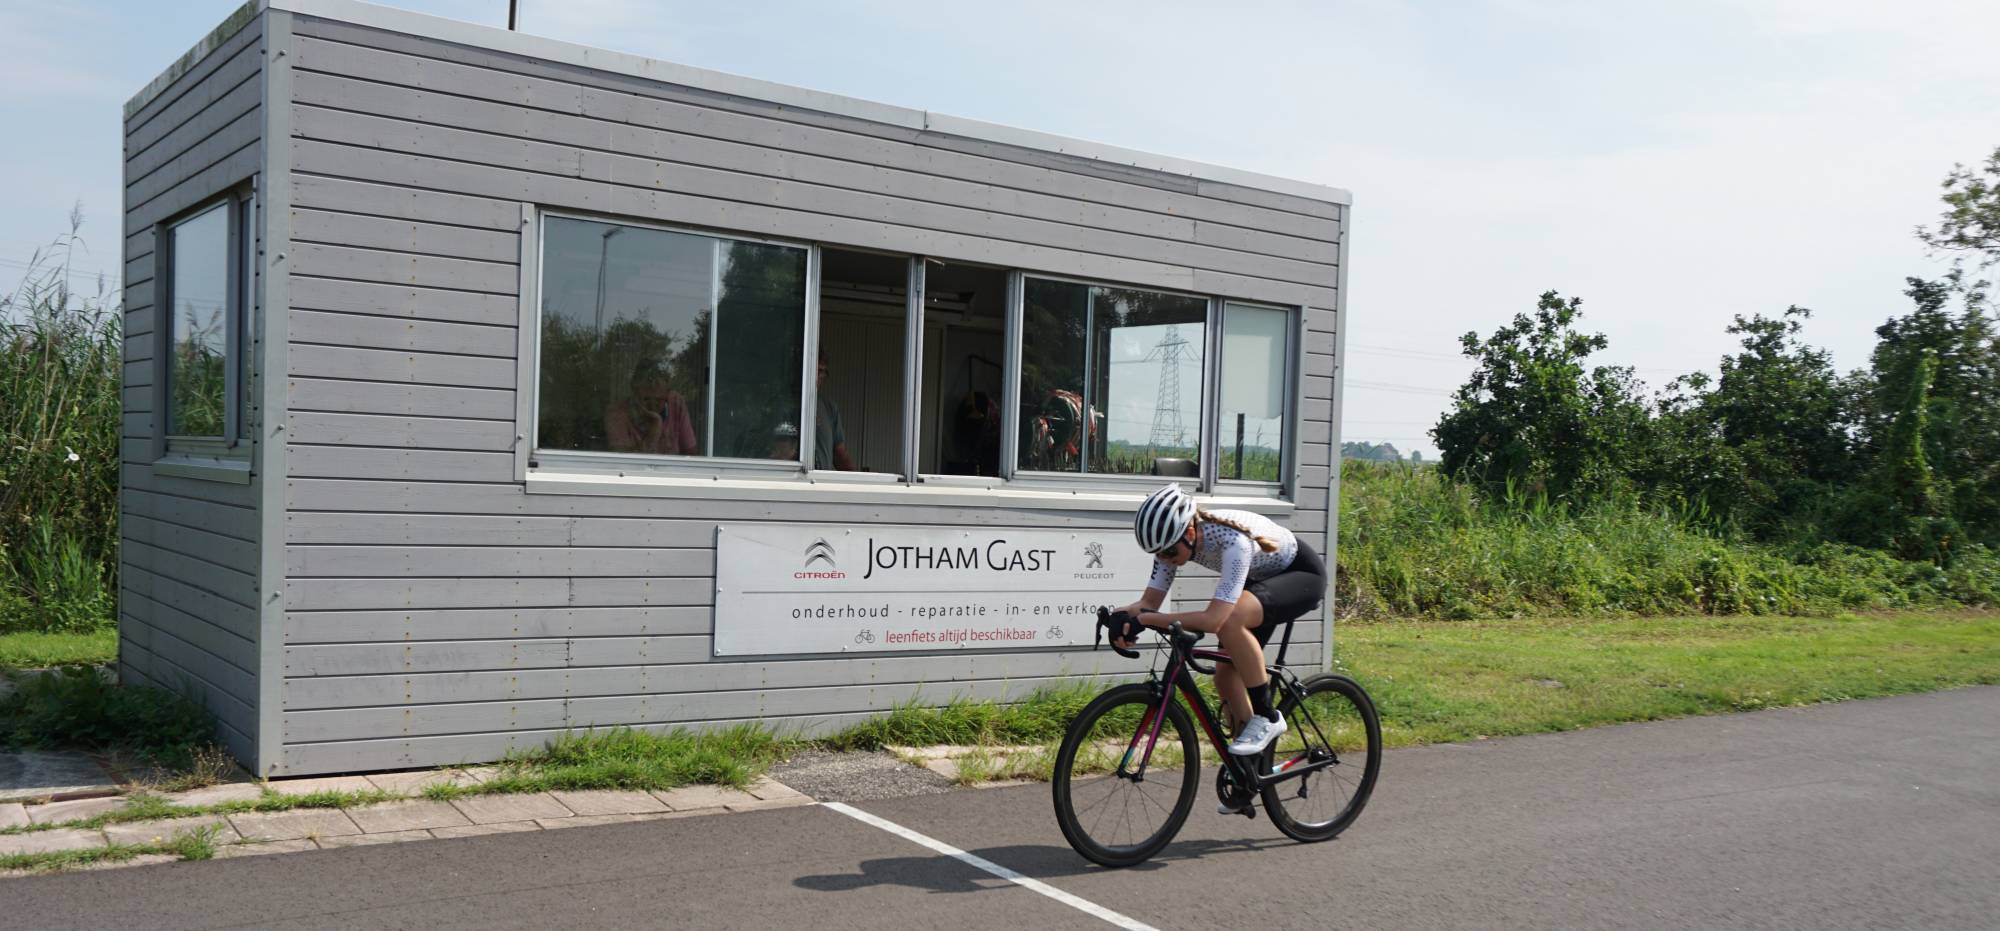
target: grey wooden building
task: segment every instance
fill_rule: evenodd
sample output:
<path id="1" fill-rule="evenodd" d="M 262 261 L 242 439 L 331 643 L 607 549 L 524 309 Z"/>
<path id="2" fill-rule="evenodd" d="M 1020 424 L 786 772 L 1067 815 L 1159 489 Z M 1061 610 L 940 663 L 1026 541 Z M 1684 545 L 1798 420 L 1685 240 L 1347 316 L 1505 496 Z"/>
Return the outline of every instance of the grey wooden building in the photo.
<path id="1" fill-rule="evenodd" d="M 1130 584 L 1129 513 L 1167 475 L 1221 506 L 1271 514 L 1329 557 L 1335 519 L 1349 196 L 1340 190 L 784 86 L 345 0 L 252 0 L 125 106 L 125 363 L 119 668 L 127 680 L 193 690 L 218 716 L 230 749 L 261 774 L 306 774 L 491 760 L 575 727 L 704 725 L 754 719 L 821 732 L 910 700 L 1014 696 L 1070 678 L 1142 671 L 1089 643 L 1088 620 L 1062 613 Z M 1295 625 L 1291 664 L 1323 663 L 1330 631 L 1317 614 Z M 1190 576 L 1174 597 L 1198 605 L 1207 588 Z"/>

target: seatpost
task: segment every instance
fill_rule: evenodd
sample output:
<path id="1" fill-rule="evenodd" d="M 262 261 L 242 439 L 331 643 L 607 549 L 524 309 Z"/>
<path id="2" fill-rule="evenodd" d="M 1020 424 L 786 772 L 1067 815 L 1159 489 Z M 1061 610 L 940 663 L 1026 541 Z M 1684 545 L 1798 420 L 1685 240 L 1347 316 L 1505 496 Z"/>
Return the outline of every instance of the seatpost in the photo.
<path id="1" fill-rule="evenodd" d="M 1295 627 L 1296 621 L 1285 624 L 1285 631 L 1281 640 L 1281 644 L 1275 665 L 1282 667 L 1286 666 L 1285 659 L 1293 628 Z"/>

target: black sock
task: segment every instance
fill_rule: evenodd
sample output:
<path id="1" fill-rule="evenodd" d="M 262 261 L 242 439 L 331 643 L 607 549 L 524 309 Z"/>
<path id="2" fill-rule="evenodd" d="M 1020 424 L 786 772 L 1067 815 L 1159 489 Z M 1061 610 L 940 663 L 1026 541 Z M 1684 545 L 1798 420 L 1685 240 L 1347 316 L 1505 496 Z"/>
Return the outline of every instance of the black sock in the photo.
<path id="1" fill-rule="evenodd" d="M 1247 686 L 1248 695 L 1254 712 L 1275 723 L 1280 717 L 1271 704 L 1270 697 L 1270 683 L 1267 679 L 1265 683 L 1255 686 Z"/>

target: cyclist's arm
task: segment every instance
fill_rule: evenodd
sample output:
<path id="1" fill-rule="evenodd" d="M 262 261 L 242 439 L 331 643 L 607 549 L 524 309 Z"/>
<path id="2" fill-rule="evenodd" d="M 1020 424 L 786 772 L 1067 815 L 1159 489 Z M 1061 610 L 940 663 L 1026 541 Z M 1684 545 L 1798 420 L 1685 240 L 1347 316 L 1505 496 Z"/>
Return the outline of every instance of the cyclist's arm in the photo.
<path id="1" fill-rule="evenodd" d="M 1216 588 L 1206 608 L 1200 611 L 1145 615 L 1141 620 L 1150 626 L 1165 627 L 1177 621 L 1185 628 L 1212 633 L 1219 630 L 1233 612 L 1247 581 L 1249 567 L 1254 555 L 1254 545 L 1246 538 L 1239 535 L 1224 551 Z"/>

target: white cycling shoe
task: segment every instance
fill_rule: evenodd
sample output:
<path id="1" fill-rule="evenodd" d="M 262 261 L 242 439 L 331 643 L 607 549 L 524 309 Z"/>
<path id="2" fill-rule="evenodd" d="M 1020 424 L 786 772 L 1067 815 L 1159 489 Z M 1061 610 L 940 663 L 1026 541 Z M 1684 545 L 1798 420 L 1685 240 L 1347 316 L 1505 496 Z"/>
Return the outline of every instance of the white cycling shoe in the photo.
<path id="1" fill-rule="evenodd" d="M 1251 755 L 1260 753 L 1277 738 L 1289 729 L 1280 714 L 1276 722 L 1257 714 L 1253 714 L 1229 745 L 1227 750 L 1233 755 Z"/>

